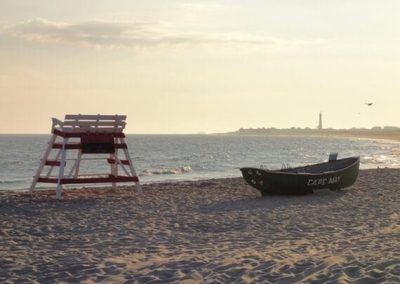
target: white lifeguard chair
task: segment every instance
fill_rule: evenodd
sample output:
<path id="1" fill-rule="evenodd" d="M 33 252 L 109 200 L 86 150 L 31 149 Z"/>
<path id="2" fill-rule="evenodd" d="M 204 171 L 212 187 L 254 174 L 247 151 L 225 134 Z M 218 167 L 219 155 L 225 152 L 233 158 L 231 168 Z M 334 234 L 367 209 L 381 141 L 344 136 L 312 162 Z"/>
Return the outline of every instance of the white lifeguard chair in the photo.
<path id="1" fill-rule="evenodd" d="M 126 115 L 82 115 L 66 114 L 64 122 L 52 117 L 52 135 L 30 188 L 30 192 L 32 195 L 37 183 L 52 183 L 56 184 L 56 198 L 61 199 L 62 187 L 65 184 L 112 183 L 113 188 L 116 188 L 116 184 L 120 182 L 134 182 L 137 190 L 142 192 L 139 180 L 131 160 L 123 131 L 126 124 Z M 80 165 L 83 160 L 103 160 L 110 165 L 110 173 L 106 174 L 102 173 L 79 175 Z M 75 152 L 73 158 L 68 157 L 67 151 Z M 68 168 L 69 174 L 64 174 L 67 167 L 67 163 L 73 162 Z M 120 149 L 125 157 L 120 159 Z M 47 174 L 41 175 L 46 166 Z M 54 168 L 58 169 L 55 175 L 52 175 Z M 123 175 L 119 174 L 121 168 Z"/>

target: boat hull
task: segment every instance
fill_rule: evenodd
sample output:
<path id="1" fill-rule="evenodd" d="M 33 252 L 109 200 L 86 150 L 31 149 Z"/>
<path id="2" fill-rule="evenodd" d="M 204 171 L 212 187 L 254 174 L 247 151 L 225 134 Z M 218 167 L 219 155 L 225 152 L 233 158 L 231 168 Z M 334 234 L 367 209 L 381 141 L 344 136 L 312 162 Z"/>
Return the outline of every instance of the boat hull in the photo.
<path id="1" fill-rule="evenodd" d="M 245 180 L 249 184 L 260 191 L 262 195 L 275 194 L 305 194 L 318 189 L 328 188 L 332 190 L 336 190 L 352 186 L 358 177 L 359 167 L 359 156 L 340 160 L 308 166 L 276 171 L 271 171 L 258 168 L 251 168 L 249 167 L 240 169 Z"/>

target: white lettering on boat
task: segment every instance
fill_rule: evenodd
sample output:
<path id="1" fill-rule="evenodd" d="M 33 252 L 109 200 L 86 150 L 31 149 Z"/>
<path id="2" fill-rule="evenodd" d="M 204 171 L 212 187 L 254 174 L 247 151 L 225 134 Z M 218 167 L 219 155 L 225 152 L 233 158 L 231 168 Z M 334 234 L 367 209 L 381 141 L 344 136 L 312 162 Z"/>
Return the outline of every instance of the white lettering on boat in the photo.
<path id="1" fill-rule="evenodd" d="M 326 178 L 312 179 L 308 179 L 307 186 L 322 186 L 339 183 L 341 178 L 340 176 L 336 176 L 334 177 Z"/>
<path id="2" fill-rule="evenodd" d="M 332 177 L 329 179 L 329 183 L 327 184 L 335 184 L 339 182 L 340 182 L 341 177 L 339 176 L 335 176 L 337 177 Z"/>

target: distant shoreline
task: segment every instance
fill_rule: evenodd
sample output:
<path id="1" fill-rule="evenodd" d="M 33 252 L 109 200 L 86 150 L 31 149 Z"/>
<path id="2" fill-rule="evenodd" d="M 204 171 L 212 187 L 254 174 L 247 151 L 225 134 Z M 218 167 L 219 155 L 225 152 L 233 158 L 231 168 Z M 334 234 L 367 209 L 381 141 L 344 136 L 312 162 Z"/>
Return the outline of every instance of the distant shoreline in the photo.
<path id="1" fill-rule="evenodd" d="M 227 133 L 225 134 L 232 135 L 245 135 L 268 136 L 292 136 L 327 137 L 350 138 L 362 138 L 367 139 L 388 140 L 393 141 L 400 142 L 400 128 L 394 128 L 389 130 L 383 129 L 370 129 L 337 129 L 324 129 L 320 130 L 312 129 L 298 129 L 294 128 L 288 129 L 263 128 L 253 129 L 243 129 L 243 128 L 236 131 Z"/>
<path id="2" fill-rule="evenodd" d="M 232 132 L 210 133 L 198 133 L 176 134 L 173 133 L 169 134 L 154 134 L 132 133 L 126 133 L 127 136 L 134 135 L 165 136 L 205 136 L 209 135 L 234 136 L 283 136 L 316 137 L 327 137 L 368 139 L 385 140 L 389 141 L 400 142 L 400 128 L 393 130 L 379 130 L 357 129 L 356 130 L 350 129 L 322 129 L 324 130 L 291 128 L 291 129 L 262 128 L 254 129 L 251 128 L 247 129 L 242 129 Z M 40 133 L 30 133 L 24 134 L 20 133 L 14 134 L 9 134 L 1 133 L 0 137 L 9 136 L 49 136 L 52 134 Z"/>

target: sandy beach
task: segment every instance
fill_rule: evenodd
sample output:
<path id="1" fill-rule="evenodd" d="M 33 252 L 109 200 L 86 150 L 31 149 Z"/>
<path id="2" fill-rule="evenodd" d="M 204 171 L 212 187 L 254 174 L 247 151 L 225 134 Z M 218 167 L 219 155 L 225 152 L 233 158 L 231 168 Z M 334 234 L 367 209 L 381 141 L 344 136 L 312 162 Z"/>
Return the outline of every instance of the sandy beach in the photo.
<path id="1" fill-rule="evenodd" d="M 296 282 L 319 283 L 400 283 L 400 169 L 377 169 L 373 170 L 362 170 L 354 187 L 337 192 L 322 190 L 310 195 L 298 196 L 271 196 L 263 197 L 240 178 L 144 185 L 144 192 L 140 195 L 129 186 L 113 191 L 109 189 L 72 189 L 64 191 L 62 201 L 54 200 L 54 191 L 38 191 L 31 200 L 27 193 L 0 192 L 0 282 L 5 283 L 61 283 L 92 282 L 113 283 L 291 283 Z"/>

